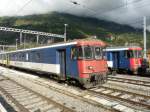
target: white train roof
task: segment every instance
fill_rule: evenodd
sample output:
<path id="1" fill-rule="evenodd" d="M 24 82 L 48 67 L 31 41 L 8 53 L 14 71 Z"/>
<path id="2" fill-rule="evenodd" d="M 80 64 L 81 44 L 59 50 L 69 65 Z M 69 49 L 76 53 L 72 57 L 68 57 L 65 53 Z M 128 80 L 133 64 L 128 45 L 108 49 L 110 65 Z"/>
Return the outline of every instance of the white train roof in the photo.
<path id="1" fill-rule="evenodd" d="M 107 51 L 119 51 L 128 50 L 134 48 L 142 48 L 138 46 L 127 46 L 123 47 L 125 46 L 121 46 L 119 47 L 108 47 L 104 50 Z"/>
<path id="2" fill-rule="evenodd" d="M 39 50 L 45 48 L 51 48 L 64 46 L 73 45 L 77 44 L 77 42 L 70 42 L 66 43 L 60 43 L 62 44 L 59 43 L 47 46 L 38 47 L 34 48 L 24 49 L 13 51 L 0 53 L 1 54 L 13 53 L 18 52 L 28 51 L 35 50 Z"/>

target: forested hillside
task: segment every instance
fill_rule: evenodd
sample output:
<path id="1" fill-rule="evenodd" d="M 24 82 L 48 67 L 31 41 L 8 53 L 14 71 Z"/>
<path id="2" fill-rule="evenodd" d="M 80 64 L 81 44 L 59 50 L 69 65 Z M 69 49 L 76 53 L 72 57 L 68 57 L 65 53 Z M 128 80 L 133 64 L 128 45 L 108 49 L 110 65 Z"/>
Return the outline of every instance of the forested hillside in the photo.
<path id="1" fill-rule="evenodd" d="M 112 22 L 90 18 L 74 16 L 74 15 L 65 14 L 54 12 L 53 13 L 47 14 L 37 15 L 33 15 L 17 17 L 1 17 L 0 20 L 0 26 L 3 26 L 17 28 L 34 30 L 39 31 L 55 33 L 59 34 L 63 34 L 64 32 L 64 23 L 68 24 L 67 31 L 67 37 L 69 40 L 79 38 L 85 38 L 89 36 L 97 36 L 97 38 L 106 41 L 111 44 L 116 45 L 122 45 L 130 43 L 137 43 L 141 45 L 143 44 L 143 37 L 142 30 L 133 28 L 129 26 L 117 24 Z M 7 43 L 5 44 L 15 44 L 15 39 L 19 37 L 19 34 L 7 32 L 0 32 L 0 41 L 5 42 Z M 150 35 L 148 32 L 148 42 L 149 44 L 150 42 Z"/>

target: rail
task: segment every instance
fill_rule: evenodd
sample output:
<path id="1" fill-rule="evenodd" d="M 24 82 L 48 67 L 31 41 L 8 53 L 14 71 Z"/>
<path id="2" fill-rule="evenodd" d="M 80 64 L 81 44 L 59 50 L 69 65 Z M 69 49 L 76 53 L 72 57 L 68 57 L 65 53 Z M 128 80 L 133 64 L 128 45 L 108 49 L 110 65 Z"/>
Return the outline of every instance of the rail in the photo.
<path id="1" fill-rule="evenodd" d="M 96 88 L 88 90 L 90 92 L 94 94 L 96 94 L 104 96 L 109 98 L 112 99 L 118 100 L 122 102 L 122 101 L 127 103 L 132 104 L 135 106 L 136 104 L 139 108 L 140 107 L 150 110 L 150 101 L 149 103 L 150 99 L 150 96 L 143 95 L 139 94 L 126 91 L 121 90 L 108 87 L 101 86 L 100 88 Z"/>
<path id="2" fill-rule="evenodd" d="M 108 80 L 113 81 L 125 83 L 137 85 L 143 86 L 150 87 L 150 82 L 146 81 L 138 80 L 125 78 L 112 77 L 108 77 Z"/>
<path id="3" fill-rule="evenodd" d="M 63 112 L 76 112 L 73 109 L 69 108 L 64 105 L 57 102 L 38 93 L 34 91 L 30 90 L 32 89 L 27 88 L 12 80 L 8 79 L 1 79 L 0 82 L 1 82 L 0 85 L 0 90 L 3 94 L 4 95 L 12 102 L 14 103 L 17 108 L 18 108 L 20 112 L 24 112 L 37 111 L 46 111 L 50 110 L 55 111 L 55 110 L 57 111 L 59 110 Z"/>

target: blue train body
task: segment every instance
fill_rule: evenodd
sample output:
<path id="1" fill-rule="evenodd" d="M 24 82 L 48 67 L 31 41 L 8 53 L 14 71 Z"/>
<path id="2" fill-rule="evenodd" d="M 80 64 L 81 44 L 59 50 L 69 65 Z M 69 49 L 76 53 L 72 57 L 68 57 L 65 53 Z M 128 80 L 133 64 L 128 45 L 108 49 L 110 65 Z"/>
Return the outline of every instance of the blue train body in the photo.
<path id="1" fill-rule="evenodd" d="M 130 69 L 130 64 L 129 59 L 125 58 L 124 55 L 124 51 L 119 51 L 115 52 L 109 51 L 107 53 L 107 62 L 109 67 L 115 69 L 126 69 L 124 68 L 129 69 Z"/>

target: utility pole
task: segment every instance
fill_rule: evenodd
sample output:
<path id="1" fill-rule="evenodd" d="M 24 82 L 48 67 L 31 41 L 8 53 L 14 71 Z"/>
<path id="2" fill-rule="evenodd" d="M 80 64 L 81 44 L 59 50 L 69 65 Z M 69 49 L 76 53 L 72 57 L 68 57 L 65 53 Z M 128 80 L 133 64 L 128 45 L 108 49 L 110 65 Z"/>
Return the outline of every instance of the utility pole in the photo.
<path id="1" fill-rule="evenodd" d="M 146 32 L 146 17 L 144 15 L 143 20 L 143 24 L 144 22 L 143 26 L 143 30 L 144 42 L 144 58 L 147 59 L 147 53 L 146 55 L 147 51 L 147 45 L 146 47 L 147 42 L 145 41 L 147 41 Z"/>
<path id="2" fill-rule="evenodd" d="M 68 24 L 64 24 L 65 27 L 64 32 L 64 41 L 65 43 L 67 41 L 66 37 L 67 39 L 67 31 L 66 31 Z"/>

